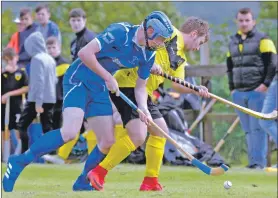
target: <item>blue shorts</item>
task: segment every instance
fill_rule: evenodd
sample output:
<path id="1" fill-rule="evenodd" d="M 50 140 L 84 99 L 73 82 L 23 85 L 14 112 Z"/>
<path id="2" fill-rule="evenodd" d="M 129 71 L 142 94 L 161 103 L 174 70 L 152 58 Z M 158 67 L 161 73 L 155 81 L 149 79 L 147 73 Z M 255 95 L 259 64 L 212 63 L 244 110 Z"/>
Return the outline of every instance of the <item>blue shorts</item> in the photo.
<path id="1" fill-rule="evenodd" d="M 77 107 L 83 109 L 83 110 L 85 114 L 85 118 L 97 116 L 103 116 L 112 115 L 112 113 L 113 115 L 111 102 L 109 98 L 109 92 L 105 85 L 106 84 L 98 84 L 95 88 L 95 90 L 92 86 L 89 90 L 83 82 L 79 82 L 74 84 L 66 83 L 63 84 L 64 100 L 63 105 L 63 109 L 69 107 Z"/>

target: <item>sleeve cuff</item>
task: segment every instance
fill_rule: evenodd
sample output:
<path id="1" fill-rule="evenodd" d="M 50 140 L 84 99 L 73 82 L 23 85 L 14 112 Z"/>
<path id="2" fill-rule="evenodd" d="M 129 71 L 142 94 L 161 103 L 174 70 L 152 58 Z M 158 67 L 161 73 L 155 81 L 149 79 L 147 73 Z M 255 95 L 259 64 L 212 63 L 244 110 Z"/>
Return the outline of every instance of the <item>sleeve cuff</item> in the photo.
<path id="1" fill-rule="evenodd" d="M 42 107 L 43 103 L 42 101 L 36 101 L 36 105 L 35 103 L 36 107 Z"/>
<path id="2" fill-rule="evenodd" d="M 95 39 L 97 42 L 99 46 L 100 51 L 102 48 L 100 41 L 99 42 L 98 38 L 95 38 Z"/>
<path id="3" fill-rule="evenodd" d="M 270 83 L 271 82 L 266 81 L 262 83 L 267 87 L 269 87 Z"/>

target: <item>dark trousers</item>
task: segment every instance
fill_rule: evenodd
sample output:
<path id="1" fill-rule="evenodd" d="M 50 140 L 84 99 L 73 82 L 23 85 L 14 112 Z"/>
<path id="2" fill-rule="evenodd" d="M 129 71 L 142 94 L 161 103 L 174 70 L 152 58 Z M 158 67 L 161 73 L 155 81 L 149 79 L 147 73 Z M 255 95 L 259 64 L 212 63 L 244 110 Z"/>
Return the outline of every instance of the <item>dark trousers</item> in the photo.
<path id="1" fill-rule="evenodd" d="M 63 104 L 63 100 L 57 100 L 56 104 L 55 102 L 53 117 L 53 130 L 55 130 L 61 128 L 62 124 L 62 112 Z"/>
<path id="2" fill-rule="evenodd" d="M 37 113 L 35 109 L 35 102 L 27 102 L 24 108 L 18 123 L 18 130 L 19 130 L 22 142 L 22 152 L 24 152 L 29 149 L 28 148 L 28 142 L 29 138 L 28 135 L 27 130 L 29 126 L 36 117 Z M 44 112 L 40 114 L 40 119 L 42 126 L 44 134 L 45 133 L 52 130 L 53 126 L 53 120 L 54 104 L 50 103 L 44 103 L 43 106 Z"/>

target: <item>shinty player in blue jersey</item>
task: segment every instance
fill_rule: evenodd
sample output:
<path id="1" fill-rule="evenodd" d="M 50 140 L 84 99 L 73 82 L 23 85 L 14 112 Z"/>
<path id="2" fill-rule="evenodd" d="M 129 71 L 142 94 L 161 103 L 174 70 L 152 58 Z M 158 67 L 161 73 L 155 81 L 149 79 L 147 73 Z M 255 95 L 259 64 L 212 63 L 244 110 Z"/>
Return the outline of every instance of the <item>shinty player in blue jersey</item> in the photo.
<path id="1" fill-rule="evenodd" d="M 83 117 L 87 118 L 89 128 L 95 132 L 97 138 L 98 144 L 89 155 L 82 173 L 73 186 L 73 190 L 77 190 L 92 189 L 86 177 L 87 173 L 103 160 L 114 142 L 114 131 L 112 113 L 112 106 L 109 97 L 109 91 L 114 92 L 119 97 L 119 87 L 113 75 L 117 70 L 139 66 L 138 73 L 139 77 L 135 89 L 135 95 L 138 106 L 146 115 L 139 115 L 142 122 L 139 127 L 143 127 L 147 128 L 148 122 L 151 118 L 150 114 L 147 107 L 147 100 L 146 83 L 155 58 L 155 50 L 164 45 L 164 41 L 172 35 L 173 29 L 171 22 L 163 12 L 155 11 L 146 17 L 141 25 L 134 26 L 125 22 L 112 24 L 82 49 L 78 53 L 79 58 L 71 64 L 65 75 L 63 84 L 64 92 L 63 123 L 62 128 L 48 132 L 37 141 L 24 153 L 18 156 L 11 156 L 8 161 L 7 165 L 7 169 L 3 179 L 3 189 L 7 192 L 11 192 L 18 177 L 24 168 L 36 158 L 55 150 L 70 140 L 74 139 L 81 127 Z"/>

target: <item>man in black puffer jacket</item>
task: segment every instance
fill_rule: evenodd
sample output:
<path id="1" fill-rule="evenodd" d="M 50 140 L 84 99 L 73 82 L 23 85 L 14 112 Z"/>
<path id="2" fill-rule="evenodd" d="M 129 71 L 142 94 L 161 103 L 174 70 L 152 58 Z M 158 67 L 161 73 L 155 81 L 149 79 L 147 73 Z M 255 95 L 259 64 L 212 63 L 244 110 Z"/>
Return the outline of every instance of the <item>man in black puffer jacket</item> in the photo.
<path id="1" fill-rule="evenodd" d="M 238 11 L 236 18 L 239 30 L 236 34 L 232 36 L 229 45 L 229 51 L 227 55 L 227 71 L 229 82 L 229 86 L 232 96 L 234 102 L 240 105 L 256 111 L 261 112 L 266 92 L 275 74 L 275 66 L 276 50 L 274 44 L 267 36 L 267 35 L 256 30 L 254 17 L 251 10 L 248 8 L 243 8 Z M 267 144 L 267 136 L 259 124 L 259 120 L 242 112 L 237 111 L 237 113 L 240 118 L 241 125 L 246 134 L 247 147 L 249 163 L 248 168 L 263 168 L 266 166 Z"/>
<path id="2" fill-rule="evenodd" d="M 69 20 L 72 30 L 76 35 L 76 37 L 71 41 L 71 45 L 70 46 L 71 52 L 72 62 L 79 57 L 77 55 L 80 49 L 84 47 L 86 45 L 92 40 L 96 37 L 96 34 L 93 32 L 87 29 L 86 24 L 86 14 L 84 10 L 80 8 L 75 8 L 70 11 L 69 16 L 70 19 Z"/>

